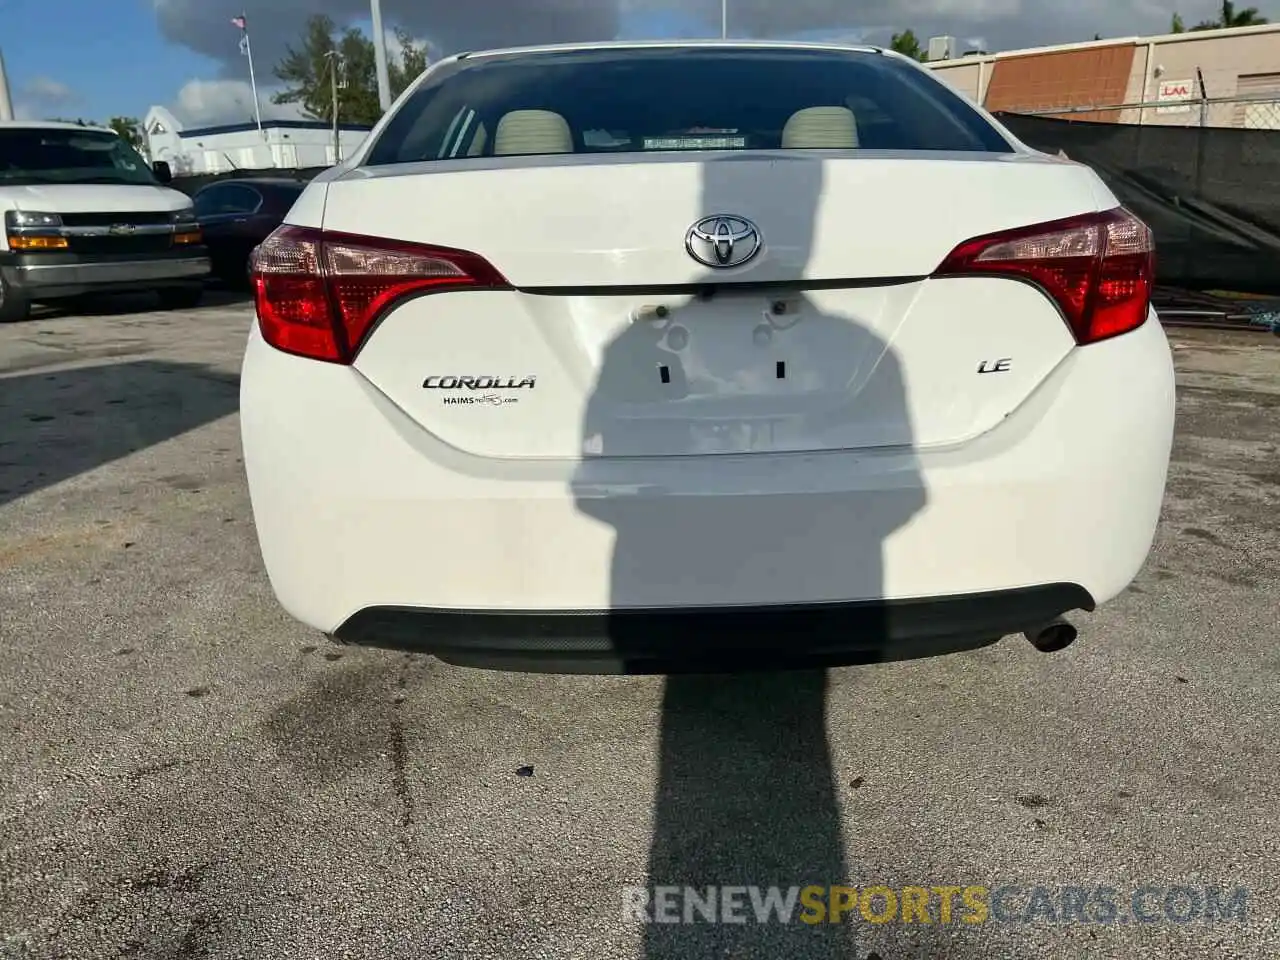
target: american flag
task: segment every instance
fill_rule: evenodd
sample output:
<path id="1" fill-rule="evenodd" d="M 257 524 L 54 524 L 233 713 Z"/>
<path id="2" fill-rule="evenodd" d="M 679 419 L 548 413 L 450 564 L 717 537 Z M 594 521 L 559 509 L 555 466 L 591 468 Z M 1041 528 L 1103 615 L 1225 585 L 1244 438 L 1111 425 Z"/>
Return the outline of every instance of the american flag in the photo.
<path id="1" fill-rule="evenodd" d="M 246 16 L 242 15 L 231 19 L 232 25 L 243 31 L 247 30 L 247 21 Z"/>

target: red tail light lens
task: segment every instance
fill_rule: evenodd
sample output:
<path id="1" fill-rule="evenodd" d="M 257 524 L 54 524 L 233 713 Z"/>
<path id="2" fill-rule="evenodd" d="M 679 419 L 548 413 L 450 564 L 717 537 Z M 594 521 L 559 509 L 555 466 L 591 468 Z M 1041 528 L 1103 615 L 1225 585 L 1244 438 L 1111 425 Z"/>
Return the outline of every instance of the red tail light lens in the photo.
<path id="1" fill-rule="evenodd" d="M 506 280 L 485 259 L 468 252 L 337 233 L 287 225 L 276 230 L 253 254 L 252 273 L 259 326 L 266 342 L 283 351 L 333 363 L 350 363 L 379 315 L 392 303 L 408 295 L 444 288 L 508 288 Z"/>
<path id="2" fill-rule="evenodd" d="M 1149 228 L 1128 210 L 1114 209 L 967 240 L 950 253 L 934 275 L 940 277 L 972 275 L 1000 275 L 1024 279 L 1038 285 L 1057 303 L 1079 344 L 1094 343 L 1136 329 L 1147 320 L 1155 268 L 1153 236 Z"/>

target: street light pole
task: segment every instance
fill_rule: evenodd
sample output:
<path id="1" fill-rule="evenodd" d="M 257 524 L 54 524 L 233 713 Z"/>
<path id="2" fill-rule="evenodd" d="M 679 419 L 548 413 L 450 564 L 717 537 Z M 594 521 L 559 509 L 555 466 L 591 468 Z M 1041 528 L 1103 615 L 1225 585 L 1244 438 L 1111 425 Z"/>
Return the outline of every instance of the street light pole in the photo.
<path id="1" fill-rule="evenodd" d="M 381 109 L 384 113 L 391 107 L 391 97 L 387 55 L 381 10 L 381 0 L 371 0 L 371 14 L 379 101 Z"/>
<path id="2" fill-rule="evenodd" d="M 727 39 L 728 33 L 728 0 L 721 0 L 721 39 Z"/>
<path id="3" fill-rule="evenodd" d="M 14 114 L 2 52 L 0 52 L 0 120 L 14 120 Z"/>
<path id="4" fill-rule="evenodd" d="M 340 125 L 339 115 L 340 111 L 338 71 L 340 63 L 340 53 L 335 49 L 326 54 L 329 64 L 332 100 L 332 132 L 335 163 L 340 163 L 342 159 L 341 154 Z"/>

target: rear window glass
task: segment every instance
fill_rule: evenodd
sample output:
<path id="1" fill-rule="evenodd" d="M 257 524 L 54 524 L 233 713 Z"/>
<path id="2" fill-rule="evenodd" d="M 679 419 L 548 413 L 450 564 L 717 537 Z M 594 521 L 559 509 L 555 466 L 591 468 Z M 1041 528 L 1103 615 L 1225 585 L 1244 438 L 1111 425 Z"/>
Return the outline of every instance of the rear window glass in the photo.
<path id="1" fill-rule="evenodd" d="M 661 48 L 618 50 L 569 51 L 462 59 L 428 78 L 398 110 L 372 148 L 366 162 L 372 165 L 516 155 L 772 149 L 855 149 L 1010 153 L 1013 149 L 991 124 L 948 88 L 905 62 L 875 53 L 818 50 Z"/>

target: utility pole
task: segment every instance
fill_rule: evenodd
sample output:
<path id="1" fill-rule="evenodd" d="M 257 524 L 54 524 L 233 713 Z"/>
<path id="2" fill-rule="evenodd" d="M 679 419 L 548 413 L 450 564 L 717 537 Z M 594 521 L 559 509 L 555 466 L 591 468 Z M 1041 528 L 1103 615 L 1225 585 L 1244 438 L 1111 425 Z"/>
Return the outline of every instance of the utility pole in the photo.
<path id="1" fill-rule="evenodd" d="M 381 109 L 384 113 L 391 107 L 391 96 L 387 55 L 381 10 L 381 0 L 371 0 L 371 14 L 379 101 Z"/>
<path id="2" fill-rule="evenodd" d="M 727 39 L 728 35 L 728 0 L 721 0 L 721 39 Z"/>

